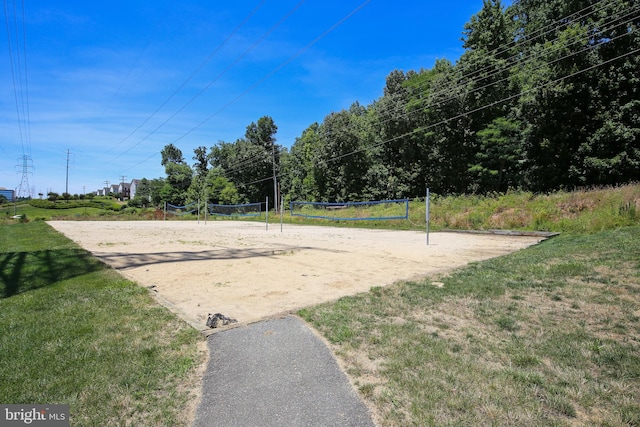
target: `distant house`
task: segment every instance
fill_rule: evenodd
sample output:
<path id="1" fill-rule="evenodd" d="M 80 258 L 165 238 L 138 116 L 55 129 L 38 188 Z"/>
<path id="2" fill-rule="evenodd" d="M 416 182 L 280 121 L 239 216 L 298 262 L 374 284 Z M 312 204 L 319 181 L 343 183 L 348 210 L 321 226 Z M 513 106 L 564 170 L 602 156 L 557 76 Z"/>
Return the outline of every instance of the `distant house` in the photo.
<path id="1" fill-rule="evenodd" d="M 130 185 L 131 184 L 122 182 L 118 186 L 118 188 L 117 192 L 120 196 L 120 200 L 124 200 L 129 199 L 130 195 Z"/>
<path id="2" fill-rule="evenodd" d="M 13 202 L 14 200 L 14 190 L 3 188 L 5 187 L 0 187 L 0 195 L 5 197 L 8 200 L 6 201 Z"/>
<path id="3" fill-rule="evenodd" d="M 130 199 L 134 199 L 137 191 L 137 188 L 141 180 L 137 179 L 133 179 L 130 184 L 129 195 L 130 193 Z"/>
<path id="4" fill-rule="evenodd" d="M 114 195 L 118 194 L 118 192 L 119 184 L 112 184 L 108 190 L 108 192 L 113 194 Z"/>

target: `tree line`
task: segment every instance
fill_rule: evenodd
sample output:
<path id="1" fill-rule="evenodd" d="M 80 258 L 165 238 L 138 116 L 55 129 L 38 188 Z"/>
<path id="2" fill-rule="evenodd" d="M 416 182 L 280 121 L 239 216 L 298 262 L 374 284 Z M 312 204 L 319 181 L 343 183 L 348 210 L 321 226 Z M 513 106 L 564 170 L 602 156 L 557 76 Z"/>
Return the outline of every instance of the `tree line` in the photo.
<path id="1" fill-rule="evenodd" d="M 348 109 L 328 114 L 321 123 L 310 124 L 288 149 L 276 144 L 277 125 L 268 115 L 249 125 L 244 137 L 232 142 L 221 142 L 210 148 L 195 148 L 192 167 L 177 148 L 169 144 L 162 153 L 167 178 L 145 181 L 149 197 L 179 203 L 198 199 L 205 192 L 209 201 L 224 203 L 259 201 L 274 194 L 274 175 L 283 193 L 293 200 L 326 201 L 376 200 L 423 196 L 426 187 L 439 194 L 503 192 L 512 189 L 542 192 L 585 186 L 615 185 L 638 180 L 640 163 L 640 2 L 636 0 L 515 0 L 507 8 L 498 0 L 484 0 L 482 9 L 467 22 L 462 33 L 463 55 L 454 63 L 445 59 L 437 60 L 432 68 L 404 71 L 395 69 L 387 76 L 382 96 L 365 107 L 356 101 Z"/>

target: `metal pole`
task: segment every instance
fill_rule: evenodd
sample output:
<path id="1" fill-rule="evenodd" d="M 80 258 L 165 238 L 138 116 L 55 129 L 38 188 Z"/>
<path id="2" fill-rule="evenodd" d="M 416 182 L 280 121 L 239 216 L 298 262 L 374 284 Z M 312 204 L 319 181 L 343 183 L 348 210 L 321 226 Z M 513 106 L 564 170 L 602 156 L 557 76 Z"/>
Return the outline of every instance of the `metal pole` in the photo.
<path id="1" fill-rule="evenodd" d="M 69 172 L 69 162 L 70 150 L 67 151 L 66 168 L 66 180 L 65 193 L 69 194 L 68 193 L 68 180 Z"/>
<path id="2" fill-rule="evenodd" d="M 278 195 L 278 188 L 276 175 L 275 154 L 275 139 L 274 141 L 272 137 L 272 162 L 273 172 L 274 194 L 274 207 L 275 213 L 277 213 L 278 205 L 277 207 Z"/>
<path id="3" fill-rule="evenodd" d="M 266 229 L 268 232 L 268 222 L 269 204 L 269 199 L 267 195 L 266 200 Z"/>
<path id="4" fill-rule="evenodd" d="M 283 223 L 284 205 L 284 199 L 282 195 L 280 195 L 280 210 L 281 228 L 281 233 L 283 230 Z"/>
<path id="5" fill-rule="evenodd" d="M 167 202 L 165 200 L 164 205 L 164 221 L 166 221 L 167 206 Z"/>
<path id="6" fill-rule="evenodd" d="M 430 192 L 428 187 L 426 190 L 426 244 L 429 245 L 429 241 L 430 221 Z"/>
<path id="7" fill-rule="evenodd" d="M 197 221 L 199 225 L 200 222 L 200 199 L 198 199 L 197 204 L 198 202 L 197 209 Z"/>

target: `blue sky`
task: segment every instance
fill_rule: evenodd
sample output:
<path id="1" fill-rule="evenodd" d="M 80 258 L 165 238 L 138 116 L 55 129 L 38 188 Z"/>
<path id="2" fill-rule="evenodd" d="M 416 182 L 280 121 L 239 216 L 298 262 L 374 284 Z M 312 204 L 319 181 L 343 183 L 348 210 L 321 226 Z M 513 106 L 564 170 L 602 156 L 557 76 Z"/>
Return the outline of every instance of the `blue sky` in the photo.
<path id="1" fill-rule="evenodd" d="M 366 106 L 382 95 L 386 77 L 394 68 L 406 71 L 432 67 L 437 58 L 458 59 L 462 52 L 460 40 L 464 24 L 482 8 L 482 0 L 447 1 L 331 0 L 171 1 L 113 0 L 106 2 L 67 0 L 7 0 L 0 54 L 0 187 L 17 188 L 22 180 L 22 156 L 30 156 L 28 181 L 33 193 L 65 192 L 68 160 L 68 189 L 73 195 L 94 191 L 109 182 L 165 176 L 159 151 L 170 142 L 180 148 L 191 165 L 194 148 L 243 138 L 247 125 L 268 114 L 278 126 L 277 143 L 289 147 L 312 122 L 321 122 L 328 113 L 349 107 L 355 100 Z"/>

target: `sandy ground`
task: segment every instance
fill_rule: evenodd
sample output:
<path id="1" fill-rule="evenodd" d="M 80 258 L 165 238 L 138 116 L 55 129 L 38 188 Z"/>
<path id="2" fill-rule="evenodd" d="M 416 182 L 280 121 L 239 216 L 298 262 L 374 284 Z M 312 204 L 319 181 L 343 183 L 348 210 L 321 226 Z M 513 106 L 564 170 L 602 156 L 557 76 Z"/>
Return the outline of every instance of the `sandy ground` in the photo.
<path id="1" fill-rule="evenodd" d="M 447 233 L 431 233 L 428 247 L 425 232 L 372 230 L 288 225 L 270 224 L 267 231 L 264 223 L 220 221 L 197 222 L 193 221 L 140 221 L 118 222 L 86 221 L 51 221 L 49 224 L 128 278 L 152 289 L 160 301 L 198 329 L 204 330 L 208 313 L 220 313 L 246 324 L 315 304 L 366 291 L 372 287 L 388 285 L 400 280 L 419 278 L 437 272 L 443 272 L 476 261 L 503 255 L 537 243 L 543 238 Z"/>

